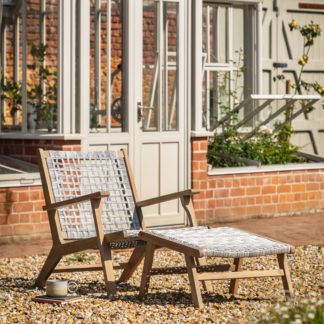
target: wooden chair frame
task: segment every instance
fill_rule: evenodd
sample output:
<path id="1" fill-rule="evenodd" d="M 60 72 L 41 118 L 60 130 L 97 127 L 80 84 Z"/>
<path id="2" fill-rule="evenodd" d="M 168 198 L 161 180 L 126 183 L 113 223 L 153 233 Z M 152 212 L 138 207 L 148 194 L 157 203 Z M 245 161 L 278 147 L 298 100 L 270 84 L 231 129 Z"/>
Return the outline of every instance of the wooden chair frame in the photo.
<path id="1" fill-rule="evenodd" d="M 103 230 L 101 214 L 103 205 L 102 199 L 109 196 L 109 192 L 97 192 L 63 201 L 55 202 L 52 186 L 46 159 L 50 152 L 39 149 L 38 153 L 41 179 L 43 186 L 45 202 L 43 209 L 47 211 L 53 243 L 53 245 L 45 262 L 35 282 L 38 287 L 44 287 L 46 281 L 52 273 L 88 271 L 96 271 L 103 270 L 105 283 L 108 294 L 116 294 L 116 283 L 128 281 L 144 257 L 146 245 L 144 241 L 139 241 L 127 263 L 113 266 L 112 248 L 110 243 L 121 241 L 130 241 L 139 240 L 139 238 L 129 237 L 126 231 L 120 231 L 107 234 Z M 58 213 L 59 208 L 77 203 L 90 200 L 92 209 L 96 233 L 96 237 L 75 240 L 67 239 L 61 229 Z M 129 161 L 125 150 L 121 150 L 121 155 L 124 159 L 136 208 L 137 214 L 139 218 L 141 228 L 145 231 L 145 225 L 141 208 L 149 202 L 157 203 L 179 198 L 190 215 L 187 203 L 194 192 L 190 190 L 183 191 L 159 197 L 152 200 L 144 201 L 139 201 L 135 184 Z M 74 253 L 90 249 L 98 249 L 101 257 L 101 264 L 91 266 L 87 265 L 83 266 L 57 266 L 63 256 Z M 116 282 L 113 269 L 123 269 L 121 276 Z"/>

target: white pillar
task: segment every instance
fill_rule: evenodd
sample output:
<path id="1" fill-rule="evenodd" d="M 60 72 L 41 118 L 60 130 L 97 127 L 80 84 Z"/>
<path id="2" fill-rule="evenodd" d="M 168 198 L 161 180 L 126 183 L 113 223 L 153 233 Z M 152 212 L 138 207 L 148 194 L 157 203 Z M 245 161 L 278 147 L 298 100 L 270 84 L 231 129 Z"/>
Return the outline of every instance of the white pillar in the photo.
<path id="1" fill-rule="evenodd" d="M 257 62 L 256 66 L 257 74 L 256 72 L 257 76 L 256 85 L 257 83 L 256 89 L 256 93 L 260 94 L 263 92 L 262 83 L 262 72 L 263 74 L 262 67 L 262 31 L 263 33 L 262 19 L 263 15 L 262 10 L 262 4 L 261 2 L 257 4 L 256 15 L 256 31 L 257 37 L 256 35 L 257 41 L 256 39 Z"/>
<path id="2" fill-rule="evenodd" d="M 77 35 L 77 58 L 78 56 L 77 65 L 77 77 L 76 84 L 77 90 L 76 113 L 77 126 L 76 129 L 82 134 L 87 134 L 89 130 L 89 120 L 90 98 L 90 2 L 88 1 L 80 0 L 78 3 L 78 12 Z"/>
<path id="3" fill-rule="evenodd" d="M 57 112 L 59 124 L 58 125 L 58 133 L 70 134 L 74 132 L 74 124 L 75 96 L 74 78 L 75 50 L 75 8 L 76 4 L 75 0 L 68 1 L 60 0 L 59 5 L 59 42 L 58 65 L 58 103 Z"/>
<path id="4" fill-rule="evenodd" d="M 202 123 L 202 83 L 203 79 L 202 62 L 202 28 L 203 8 L 203 4 L 202 0 L 192 0 L 192 38 L 192 60 L 193 64 L 192 69 L 192 82 L 191 86 L 192 94 L 192 107 L 191 114 L 192 112 L 191 124 L 192 130 L 198 132 L 203 130 Z"/>
<path id="5" fill-rule="evenodd" d="M 127 131 L 134 137 L 139 127 L 135 127 L 137 119 L 137 103 L 142 101 L 142 42 L 142 27 L 143 5 L 143 0 L 125 0 L 123 14 L 123 39 L 124 43 L 123 52 L 123 92 L 124 106 L 126 110 L 123 115 L 128 119 L 124 121 L 124 131 Z M 134 121 L 131 123 L 128 121 Z"/>

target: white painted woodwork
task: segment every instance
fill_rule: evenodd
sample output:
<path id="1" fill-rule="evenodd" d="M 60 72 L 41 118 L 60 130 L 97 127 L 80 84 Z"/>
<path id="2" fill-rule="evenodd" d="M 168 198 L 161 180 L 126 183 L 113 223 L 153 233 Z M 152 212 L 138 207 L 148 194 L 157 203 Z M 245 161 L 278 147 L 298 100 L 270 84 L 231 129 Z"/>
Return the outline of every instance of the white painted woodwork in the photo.
<path id="1" fill-rule="evenodd" d="M 188 141 L 188 131 L 187 116 L 185 106 L 185 88 L 190 83 L 185 77 L 185 67 L 186 59 L 185 47 L 187 39 L 185 32 L 185 11 L 189 3 L 183 0 L 177 1 L 156 1 L 161 11 L 164 3 L 178 3 L 178 29 L 177 38 L 178 56 L 177 65 L 178 73 L 176 94 L 170 93 L 171 102 L 167 97 L 160 96 L 160 102 L 167 102 L 174 108 L 169 111 L 160 109 L 159 128 L 152 130 L 147 128 L 142 120 L 138 121 L 137 114 L 138 103 L 143 103 L 142 93 L 143 53 L 143 6 L 148 2 L 141 0 L 124 0 L 123 5 L 124 10 L 123 17 L 123 38 L 124 42 L 123 51 L 123 100 L 125 119 L 124 133 L 89 133 L 84 141 L 86 149 L 93 150 L 118 150 L 123 147 L 127 149 L 141 200 L 181 190 L 188 189 L 187 174 L 190 161 L 186 161 Z M 143 208 L 146 226 L 159 226 L 181 224 L 185 223 L 183 210 L 179 206 L 179 201 L 171 201 L 159 205 Z M 176 64 L 158 60 L 159 68 L 164 73 L 174 73 Z M 166 39 L 161 23 L 158 27 L 160 37 L 155 40 L 160 42 L 160 48 L 163 48 L 163 43 Z M 168 131 L 171 126 L 169 119 L 176 114 L 178 126 L 177 130 Z M 156 83 L 156 87 L 162 87 L 166 78 L 162 79 L 162 72 L 155 75 L 161 81 Z M 164 59 L 166 54 L 172 55 L 164 50 Z M 178 100 L 177 108 L 173 103 Z M 168 85 L 164 84 L 165 88 L 169 89 Z M 163 70 L 166 65 L 168 70 Z"/>
<path id="2" fill-rule="evenodd" d="M 263 0 L 263 93 L 269 93 L 280 94 L 285 93 L 285 82 L 273 82 L 272 79 L 276 74 L 283 74 L 294 83 L 297 79 L 300 69 L 300 65 L 298 65 L 298 59 L 302 56 L 303 40 L 298 31 L 290 32 L 288 24 L 293 18 L 301 25 L 307 24 L 313 21 L 319 24 L 323 31 L 324 28 L 324 18 L 323 11 L 302 9 L 298 7 L 299 2 L 291 0 L 281 1 L 277 1 L 278 11 L 273 10 L 273 0 Z M 302 148 L 302 151 L 324 155 L 324 145 L 322 144 L 324 139 L 324 112 L 322 108 L 322 103 L 320 100 L 315 106 L 316 110 L 309 114 L 307 118 L 302 114 L 293 122 L 293 127 L 297 133 L 294 136 L 294 143 Z M 303 79 L 309 82 L 317 81 L 323 85 L 324 83 L 324 57 L 323 34 L 319 38 L 315 39 L 315 45 L 311 48 L 309 62 L 305 67 Z M 286 63 L 288 67 L 275 69 L 273 67 L 273 62 Z M 314 1 L 305 0 L 304 3 L 314 3 Z"/>

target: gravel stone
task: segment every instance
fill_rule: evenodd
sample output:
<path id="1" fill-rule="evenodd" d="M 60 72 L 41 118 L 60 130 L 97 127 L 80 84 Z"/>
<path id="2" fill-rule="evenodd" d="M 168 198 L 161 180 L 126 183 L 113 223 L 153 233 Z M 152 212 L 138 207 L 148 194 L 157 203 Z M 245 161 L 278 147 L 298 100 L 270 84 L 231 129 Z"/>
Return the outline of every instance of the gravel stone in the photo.
<path id="1" fill-rule="evenodd" d="M 33 286 L 34 281 L 45 260 L 45 256 L 34 256 L 22 258 L 0 259 L 0 323 L 122 323 L 243 323 L 254 322 L 269 309 L 274 307 L 279 302 L 284 302 L 284 294 L 280 278 L 267 278 L 247 280 L 241 280 L 239 291 L 239 297 L 233 298 L 228 293 L 229 281 L 212 281 L 213 292 L 203 292 L 204 309 L 195 309 L 192 304 L 189 283 L 186 275 L 152 276 L 150 284 L 150 288 L 146 300 L 142 302 L 138 298 L 138 291 L 141 278 L 142 264 L 129 282 L 119 285 L 117 295 L 111 298 L 106 296 L 102 272 L 93 272 L 54 274 L 51 278 L 71 280 L 77 283 L 78 289 L 76 293 L 83 296 L 83 300 L 79 302 L 61 305 L 36 303 L 30 300 L 33 296 L 45 294 L 45 290 L 39 289 Z M 288 256 L 292 274 L 292 279 L 297 299 L 318 298 L 324 293 L 324 247 L 312 246 L 304 246 L 296 249 L 295 254 Z M 176 252 L 164 250 L 156 251 L 154 266 L 159 267 L 172 265 L 184 265 L 183 257 Z M 246 258 L 242 269 L 260 269 L 277 267 L 276 257 Z M 70 256 L 63 258 L 63 263 L 71 265 L 80 264 L 80 259 L 89 264 L 101 262 L 98 254 L 92 253 L 83 253 L 81 258 Z M 117 259 L 121 262 L 126 262 L 131 252 L 116 252 Z M 211 258 L 206 261 L 211 264 L 215 263 L 224 263 L 225 259 Z"/>

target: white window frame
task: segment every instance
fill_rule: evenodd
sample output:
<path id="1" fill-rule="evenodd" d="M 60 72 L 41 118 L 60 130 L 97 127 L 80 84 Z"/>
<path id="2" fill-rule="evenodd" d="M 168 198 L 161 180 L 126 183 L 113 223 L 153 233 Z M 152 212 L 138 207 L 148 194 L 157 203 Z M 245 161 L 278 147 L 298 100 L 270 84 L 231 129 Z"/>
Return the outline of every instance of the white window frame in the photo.
<path id="1" fill-rule="evenodd" d="M 204 72 L 202 67 L 203 57 L 202 41 L 203 33 L 203 0 L 192 0 L 192 20 L 193 24 L 192 35 L 192 58 L 193 62 L 192 75 L 192 121 L 191 123 L 192 131 L 196 133 L 209 131 L 203 125 L 203 106 L 202 95 Z M 261 82 L 262 78 L 262 1 L 257 1 L 242 0 L 240 1 L 232 1 L 226 2 L 226 5 L 253 5 L 255 8 L 255 22 L 256 27 L 254 33 L 254 38 L 251 43 L 251 47 L 254 53 L 253 57 L 255 62 L 253 69 L 253 74 L 251 82 L 253 87 L 252 92 L 260 93 L 262 86 Z M 231 69 L 227 64 L 219 63 L 221 64 L 214 63 L 206 66 L 210 70 L 215 71 L 227 69 L 227 68 Z M 217 0 L 210 0 L 205 2 L 224 4 L 224 2 Z M 228 48 L 228 54 L 231 54 L 230 48 Z M 231 40 L 227 43 L 230 44 Z"/>

